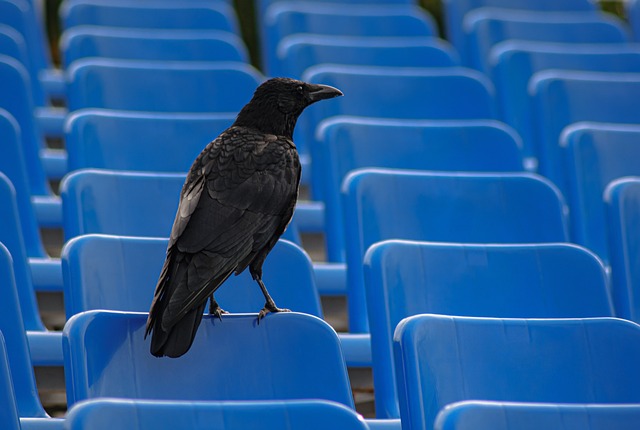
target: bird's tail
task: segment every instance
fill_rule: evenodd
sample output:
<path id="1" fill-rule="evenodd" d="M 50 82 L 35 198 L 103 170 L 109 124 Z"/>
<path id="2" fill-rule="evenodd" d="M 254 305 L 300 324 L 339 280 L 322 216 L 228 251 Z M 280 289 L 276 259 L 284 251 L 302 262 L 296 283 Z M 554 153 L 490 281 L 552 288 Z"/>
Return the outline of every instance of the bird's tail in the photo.
<path id="1" fill-rule="evenodd" d="M 154 322 L 150 350 L 153 355 L 157 357 L 167 356 L 173 358 L 180 357 L 190 349 L 203 316 L 204 310 L 207 302 L 191 310 L 181 319 L 166 332 L 162 327 L 161 320 L 157 319 Z"/>

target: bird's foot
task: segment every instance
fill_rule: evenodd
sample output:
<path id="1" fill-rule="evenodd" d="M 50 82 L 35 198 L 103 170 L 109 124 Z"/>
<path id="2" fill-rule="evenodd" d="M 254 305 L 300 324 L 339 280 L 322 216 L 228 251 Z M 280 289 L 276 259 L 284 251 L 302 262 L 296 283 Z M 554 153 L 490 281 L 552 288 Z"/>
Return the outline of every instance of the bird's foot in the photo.
<path id="1" fill-rule="evenodd" d="M 258 323 L 259 325 L 261 319 L 265 317 L 268 313 L 285 312 L 292 312 L 288 309 L 279 308 L 273 303 L 266 303 L 263 309 L 259 312 L 258 317 Z"/>
<path id="2" fill-rule="evenodd" d="M 212 316 L 216 317 L 220 320 L 222 320 L 221 315 L 225 314 L 229 314 L 229 312 L 225 310 L 218 306 L 215 306 L 212 310 L 211 308 L 209 314 Z"/>

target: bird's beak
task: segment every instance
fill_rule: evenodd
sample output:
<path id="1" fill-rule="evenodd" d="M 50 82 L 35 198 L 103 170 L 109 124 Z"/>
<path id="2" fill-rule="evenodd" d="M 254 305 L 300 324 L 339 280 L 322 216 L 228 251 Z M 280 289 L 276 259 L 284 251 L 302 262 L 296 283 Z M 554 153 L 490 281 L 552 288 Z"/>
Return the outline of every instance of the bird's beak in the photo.
<path id="1" fill-rule="evenodd" d="M 321 100 L 328 99 L 340 96 L 344 96 L 342 92 L 336 88 L 327 85 L 311 84 L 309 87 L 309 96 L 312 103 Z"/>

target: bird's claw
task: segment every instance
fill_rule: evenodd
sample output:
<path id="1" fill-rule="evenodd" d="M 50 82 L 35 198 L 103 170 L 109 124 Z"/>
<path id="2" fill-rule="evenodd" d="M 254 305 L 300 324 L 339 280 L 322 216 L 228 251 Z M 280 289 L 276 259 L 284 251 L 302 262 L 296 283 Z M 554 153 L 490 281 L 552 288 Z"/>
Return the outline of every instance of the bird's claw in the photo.
<path id="1" fill-rule="evenodd" d="M 259 312 L 257 320 L 258 324 L 259 324 L 261 319 L 265 317 L 268 313 L 287 312 L 291 312 L 289 309 L 279 308 L 274 305 L 274 306 L 265 305 L 265 307 Z"/>
<path id="2" fill-rule="evenodd" d="M 216 308 L 210 311 L 209 313 L 211 316 L 216 317 L 221 321 L 222 321 L 222 317 L 221 319 L 222 314 L 229 314 L 229 312 L 219 307 L 216 307 Z"/>

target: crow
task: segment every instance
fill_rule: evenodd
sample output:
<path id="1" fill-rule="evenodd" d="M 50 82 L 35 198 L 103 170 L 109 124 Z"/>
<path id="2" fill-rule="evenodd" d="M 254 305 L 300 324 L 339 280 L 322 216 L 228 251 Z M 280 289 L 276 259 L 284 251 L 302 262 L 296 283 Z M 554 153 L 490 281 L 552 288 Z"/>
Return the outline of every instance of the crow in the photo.
<path id="1" fill-rule="evenodd" d="M 179 357 L 186 353 L 192 344 L 206 305 L 210 301 L 209 313 L 219 318 L 224 312 L 214 298 L 214 293 L 232 273 L 239 274 L 248 267 L 252 277 L 258 284 L 267 302 L 258 315 L 258 321 L 270 312 L 288 311 L 277 307 L 262 281 L 262 264 L 291 220 L 297 199 L 301 168 L 297 151 L 292 139 L 297 119 L 306 107 L 317 101 L 343 95 L 338 89 L 329 86 L 313 84 L 287 78 L 272 78 L 258 86 L 251 100 L 242 108 L 233 124 L 205 147 L 191 166 L 180 194 L 180 202 L 172 228 L 164 264 L 157 283 L 146 326 L 145 338 L 152 333 L 150 351 L 155 356 Z"/>

